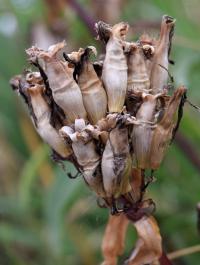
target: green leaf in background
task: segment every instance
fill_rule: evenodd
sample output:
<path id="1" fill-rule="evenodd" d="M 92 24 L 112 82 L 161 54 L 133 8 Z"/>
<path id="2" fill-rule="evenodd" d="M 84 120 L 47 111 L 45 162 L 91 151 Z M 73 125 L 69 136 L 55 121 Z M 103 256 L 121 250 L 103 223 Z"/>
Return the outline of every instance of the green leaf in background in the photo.
<path id="1" fill-rule="evenodd" d="M 25 164 L 21 174 L 19 186 L 19 198 L 21 206 L 24 210 L 28 210 L 31 206 L 31 200 L 30 202 L 31 196 L 31 190 L 32 186 L 38 175 L 38 170 L 39 168 L 49 156 L 49 148 L 45 145 L 41 145 L 31 156 L 29 159 Z"/>

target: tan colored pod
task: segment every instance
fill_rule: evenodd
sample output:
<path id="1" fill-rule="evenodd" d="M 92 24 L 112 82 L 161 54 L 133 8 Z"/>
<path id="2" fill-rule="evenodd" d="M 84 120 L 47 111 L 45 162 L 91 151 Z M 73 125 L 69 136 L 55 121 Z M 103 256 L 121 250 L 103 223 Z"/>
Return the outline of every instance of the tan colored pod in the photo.
<path id="1" fill-rule="evenodd" d="M 81 171 L 85 180 L 88 185 L 98 196 L 105 197 L 105 193 L 104 191 L 102 177 L 100 169 L 100 157 L 96 151 L 96 147 L 93 140 L 86 143 L 77 137 L 77 135 L 81 130 L 78 131 L 76 125 L 78 121 L 79 124 L 79 120 L 75 120 L 75 132 L 71 127 L 65 126 L 60 130 L 60 134 L 65 137 L 70 137 L 70 138 L 72 142 L 72 148 L 75 156 L 79 165 L 80 165 Z"/>
<path id="2" fill-rule="evenodd" d="M 39 59 L 43 60 L 44 64 L 44 70 L 48 78 L 49 84 L 52 91 L 53 97 L 58 106 L 62 108 L 67 118 L 69 124 L 74 122 L 78 118 L 87 119 L 87 114 L 83 104 L 83 100 L 81 92 L 79 87 L 73 78 L 73 73 L 74 69 L 66 62 L 61 61 L 57 58 L 57 54 L 62 51 L 65 47 L 65 42 L 61 42 L 51 47 L 48 52 L 41 52 L 37 55 Z"/>
<path id="3" fill-rule="evenodd" d="M 152 91 L 152 95 L 161 92 L 167 86 L 168 74 L 169 55 L 171 47 L 171 43 L 174 29 L 175 19 L 169 16 L 165 15 L 164 15 L 162 19 L 161 29 L 160 33 L 160 37 L 157 44 L 155 49 L 155 53 L 153 57 L 151 73 L 150 81 L 151 83 L 150 87 Z"/>
<path id="4" fill-rule="evenodd" d="M 143 92 L 142 97 L 143 102 L 138 111 L 136 115 L 136 119 L 138 123 L 138 125 L 133 126 L 132 136 L 131 134 L 133 148 L 136 161 L 136 164 L 137 168 L 146 169 L 146 168 L 150 168 L 150 153 L 151 143 L 153 131 L 155 129 L 155 125 L 153 125 L 155 118 L 157 99 L 162 96 L 164 95 L 162 94 L 153 95 L 144 93 Z"/>
<path id="5" fill-rule="evenodd" d="M 174 117 L 176 113 L 178 107 L 180 103 L 182 97 L 186 91 L 186 87 L 180 86 L 174 93 L 171 97 L 168 103 L 165 111 L 163 116 L 161 120 L 157 125 L 153 133 L 152 138 L 150 154 L 151 169 L 157 169 L 162 161 L 167 148 L 169 145 L 170 141 L 172 137 L 173 130 L 175 126 L 175 122 Z"/>
<path id="6" fill-rule="evenodd" d="M 30 96 L 30 101 L 36 120 L 35 126 L 38 133 L 44 141 L 45 142 L 63 158 L 66 158 L 73 153 L 70 147 L 66 145 L 64 141 L 60 136 L 58 132 L 50 123 L 51 111 L 48 105 L 44 99 L 43 96 L 44 86 L 42 85 L 37 84 L 34 86 L 30 86 L 27 91 Z"/>
<path id="7" fill-rule="evenodd" d="M 138 236 L 138 240 L 136 241 L 136 245 L 134 250 L 129 258 L 125 263 L 127 265 L 133 265 L 158 264 L 158 261 L 162 254 L 162 240 L 157 222 L 153 216 L 143 216 L 141 219 L 135 222 L 134 223 Z"/>
<path id="8" fill-rule="evenodd" d="M 102 158 L 102 165 L 101 163 L 103 177 L 103 181 L 105 192 L 106 190 L 107 197 L 112 198 L 116 198 L 123 194 L 128 193 L 131 189 L 130 182 L 129 184 L 129 179 L 131 175 L 132 163 L 129 150 L 128 136 L 128 132 L 127 128 L 122 128 L 116 127 L 111 131 L 104 150 Z"/>
<path id="9" fill-rule="evenodd" d="M 107 93 L 108 99 L 108 108 L 109 112 L 121 112 L 124 105 L 127 87 L 127 63 L 123 48 L 123 42 L 127 33 L 129 27 L 127 23 L 122 22 L 115 25 L 111 28 L 106 31 L 109 38 L 106 45 L 106 53 L 104 63 L 103 62 L 102 79 Z M 97 22 L 96 26 L 99 36 L 101 39 L 101 34 L 104 30 L 106 26 L 101 22 Z"/>
<path id="10" fill-rule="evenodd" d="M 77 63 L 79 63 L 78 84 L 81 90 L 84 105 L 87 112 L 88 118 L 90 123 L 92 124 L 96 124 L 101 118 L 105 117 L 107 109 L 107 96 L 102 83 L 95 71 L 92 63 L 89 59 L 90 54 L 91 52 L 95 54 L 96 56 L 96 48 L 92 46 L 88 46 L 85 50 L 80 49 L 78 53 L 78 54 L 73 53 L 68 55 L 69 58 Z"/>
<path id="11" fill-rule="evenodd" d="M 142 92 L 148 93 L 150 88 L 150 82 L 146 66 L 145 60 L 145 56 L 142 48 L 141 45 L 134 43 L 130 43 L 129 47 L 129 51 L 127 56 L 128 70 L 128 82 L 127 89 L 129 93 L 133 93 Z"/>
<path id="12" fill-rule="evenodd" d="M 141 35 L 139 39 L 139 42 L 142 48 L 145 58 L 145 62 L 147 73 L 150 80 L 150 78 L 151 72 L 153 60 L 153 57 L 155 52 L 155 48 L 157 44 L 157 40 L 156 40 L 149 35 L 150 34 L 145 33 Z"/>

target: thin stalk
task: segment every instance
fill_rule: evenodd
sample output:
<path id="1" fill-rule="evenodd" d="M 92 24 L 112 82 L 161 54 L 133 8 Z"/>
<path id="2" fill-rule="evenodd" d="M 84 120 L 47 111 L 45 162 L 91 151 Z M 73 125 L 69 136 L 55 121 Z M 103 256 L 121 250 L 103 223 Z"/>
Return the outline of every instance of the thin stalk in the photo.
<path id="1" fill-rule="evenodd" d="M 171 260 L 179 258 L 183 256 L 189 255 L 197 252 L 200 252 L 200 245 L 196 245 L 191 247 L 181 249 L 170 253 L 166 256 Z"/>
<path id="2" fill-rule="evenodd" d="M 85 24 L 88 28 L 92 36 L 96 36 L 96 32 L 94 28 L 95 24 L 95 22 L 96 22 L 88 12 L 75 0 L 66 0 L 67 3 L 74 9 L 77 14 Z"/>

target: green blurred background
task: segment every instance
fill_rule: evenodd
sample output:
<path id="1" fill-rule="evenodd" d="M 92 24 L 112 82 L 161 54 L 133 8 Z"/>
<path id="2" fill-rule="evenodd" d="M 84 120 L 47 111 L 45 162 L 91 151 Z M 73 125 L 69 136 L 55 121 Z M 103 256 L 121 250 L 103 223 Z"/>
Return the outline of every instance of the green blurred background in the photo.
<path id="1" fill-rule="evenodd" d="M 100 19 L 112 23 L 124 20 L 133 26 L 129 36 L 129 40 L 136 40 L 139 35 L 144 32 L 149 32 L 156 36 L 158 35 L 162 14 L 169 14 L 177 19 L 173 48 L 171 57 L 177 63 L 169 69 L 174 78 L 176 85 L 184 84 L 188 89 L 188 99 L 200 106 L 200 1 L 196 0 L 162 1 L 111 0 L 103 1 L 81 0 L 73 1 L 61 0 L 57 1 L 49 0 L 0 0 L 0 265 L 7 265 L 52 265 L 75 265 L 92 265 L 99 264 L 102 258 L 100 248 L 103 233 L 108 216 L 108 210 L 98 208 L 95 197 L 86 186 L 81 178 L 70 180 L 62 169 L 51 161 L 48 147 L 42 143 L 36 134 L 29 118 L 27 110 L 22 101 L 10 88 L 9 81 L 12 75 L 20 73 L 28 66 L 24 50 L 33 44 L 46 48 L 57 41 L 66 39 L 70 51 L 89 45 L 100 46 L 93 37 L 91 23 Z M 197 227 L 196 205 L 200 198 L 200 161 L 199 157 L 200 133 L 199 127 L 200 117 L 199 113 L 186 104 L 184 116 L 179 133 L 175 142 L 170 149 L 161 168 L 156 173 L 157 181 L 148 188 L 148 195 L 155 201 L 157 206 L 156 217 L 159 222 L 163 239 L 164 249 L 168 252 L 195 245 L 200 243 Z M 194 265 L 200 265 L 200 254 L 196 253 L 173 261 L 173 264 Z M 127 257 L 134 245 L 136 236 L 133 227 L 130 227 L 127 236 L 125 253 L 121 260 Z M 74 171 L 73 165 L 67 164 L 67 171 Z"/>

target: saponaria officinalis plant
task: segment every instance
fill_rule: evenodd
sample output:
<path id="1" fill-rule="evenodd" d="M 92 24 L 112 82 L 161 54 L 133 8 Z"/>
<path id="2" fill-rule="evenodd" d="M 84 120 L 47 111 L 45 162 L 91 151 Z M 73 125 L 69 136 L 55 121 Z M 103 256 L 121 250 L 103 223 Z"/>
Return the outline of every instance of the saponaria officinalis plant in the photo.
<path id="1" fill-rule="evenodd" d="M 133 265 L 157 264 L 162 254 L 162 242 L 158 226 L 153 214 L 156 204 L 150 199 L 144 199 L 145 191 L 148 185 L 153 179 L 153 171 L 159 168 L 168 147 L 174 137 L 179 125 L 186 94 L 186 87 L 180 86 L 171 93 L 172 84 L 168 83 L 169 77 L 168 65 L 173 62 L 169 59 L 174 29 L 175 19 L 165 14 L 162 19 L 159 39 L 155 39 L 146 34 L 142 35 L 137 42 L 127 42 L 126 37 L 129 27 L 128 23 L 121 22 L 112 26 L 101 21 L 95 24 L 98 39 L 106 45 L 104 60 L 93 62 L 90 54 L 97 55 L 96 47 L 91 46 L 67 53 L 65 41 L 53 45 L 46 51 L 34 46 L 26 50 L 29 62 L 35 67 L 33 71 L 27 70 L 11 79 L 11 85 L 24 99 L 29 109 L 34 126 L 39 135 L 52 148 L 54 160 L 61 163 L 66 160 L 71 161 L 76 167 L 79 173 L 84 179 L 89 188 L 97 194 L 99 205 L 109 208 L 111 213 L 103 241 L 102 248 L 104 259 L 103 265 L 112 265 L 117 264 L 117 256 L 123 252 L 126 229 L 129 221 L 135 226 L 138 235 L 138 239 L 134 251 L 124 264 Z M 151 177 L 145 176 L 146 171 L 151 169 Z"/>

